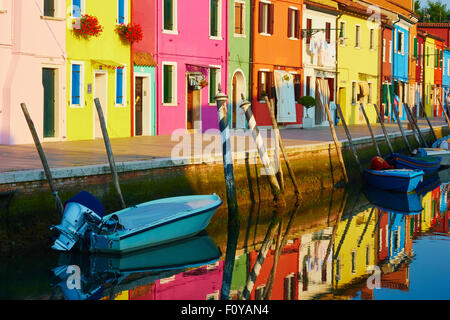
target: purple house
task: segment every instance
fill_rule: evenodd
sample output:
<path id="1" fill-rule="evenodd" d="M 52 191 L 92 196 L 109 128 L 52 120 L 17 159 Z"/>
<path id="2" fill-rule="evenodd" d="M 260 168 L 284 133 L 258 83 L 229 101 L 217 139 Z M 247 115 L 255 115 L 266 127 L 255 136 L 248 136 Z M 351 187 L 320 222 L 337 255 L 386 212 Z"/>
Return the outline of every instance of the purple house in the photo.
<path id="1" fill-rule="evenodd" d="M 145 30 L 146 36 L 152 37 L 153 51 L 157 65 L 156 74 L 156 105 L 157 135 L 171 134 L 175 129 L 203 132 L 211 128 L 218 128 L 218 119 L 216 105 L 214 100 L 219 83 L 223 92 L 227 94 L 227 82 L 228 22 L 228 0 L 156 0 L 148 1 L 149 12 L 146 19 L 154 19 L 154 30 Z"/>

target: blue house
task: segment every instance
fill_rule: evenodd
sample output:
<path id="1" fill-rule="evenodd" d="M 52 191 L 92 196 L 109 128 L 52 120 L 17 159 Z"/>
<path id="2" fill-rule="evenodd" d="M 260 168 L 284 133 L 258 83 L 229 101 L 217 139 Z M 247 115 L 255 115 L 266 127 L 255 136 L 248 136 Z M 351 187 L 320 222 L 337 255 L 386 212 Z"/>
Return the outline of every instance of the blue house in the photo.
<path id="1" fill-rule="evenodd" d="M 409 29 L 411 24 L 400 17 L 400 20 L 394 24 L 393 35 L 394 42 L 393 49 L 393 56 L 392 71 L 394 87 L 396 95 L 398 95 L 401 107 L 403 104 L 408 104 L 409 72 Z M 404 109 L 400 108 L 399 112 L 401 120 L 407 120 L 407 115 Z"/>
<path id="2" fill-rule="evenodd" d="M 446 104 L 446 98 L 449 93 L 450 87 L 450 48 L 446 48 L 444 49 L 443 58 L 443 77 L 442 81 L 443 87 L 443 104 Z"/>

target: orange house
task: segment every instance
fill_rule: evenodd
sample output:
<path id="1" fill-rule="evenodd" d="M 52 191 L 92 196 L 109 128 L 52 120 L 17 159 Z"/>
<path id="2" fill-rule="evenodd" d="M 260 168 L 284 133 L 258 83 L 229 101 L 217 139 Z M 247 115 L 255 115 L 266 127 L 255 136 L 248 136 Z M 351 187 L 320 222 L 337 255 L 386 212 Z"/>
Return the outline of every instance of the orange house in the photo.
<path id="1" fill-rule="evenodd" d="M 271 126 L 272 124 L 268 108 L 264 100 L 265 95 L 274 99 L 275 114 L 280 125 L 301 125 L 303 116 L 303 108 L 296 102 L 301 95 L 302 63 L 302 14 L 303 0 L 255 0 L 253 8 L 253 23 L 252 60 L 252 89 L 251 96 L 253 112 L 258 126 Z"/>

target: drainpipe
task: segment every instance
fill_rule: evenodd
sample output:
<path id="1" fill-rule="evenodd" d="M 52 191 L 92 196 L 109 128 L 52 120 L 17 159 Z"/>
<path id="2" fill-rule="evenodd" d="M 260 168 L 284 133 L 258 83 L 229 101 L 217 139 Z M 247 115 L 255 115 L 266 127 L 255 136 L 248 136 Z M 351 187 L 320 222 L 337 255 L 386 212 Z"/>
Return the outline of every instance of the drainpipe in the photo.
<path id="1" fill-rule="evenodd" d="M 131 86 L 130 91 L 131 95 L 130 100 L 131 124 L 131 137 L 135 136 L 134 126 L 135 128 L 134 120 L 135 122 L 134 115 L 134 107 L 135 109 L 134 102 L 135 94 L 134 89 L 134 85 L 135 81 L 134 76 L 134 46 L 132 42 L 130 44 L 130 68 Z M 130 0 L 130 13 L 129 22 L 131 23 L 133 22 L 134 4 L 134 0 Z"/>
<path id="2" fill-rule="evenodd" d="M 383 54 L 385 54 L 385 49 L 383 46 L 383 41 L 384 37 L 385 27 L 383 23 L 381 23 L 381 36 L 379 40 L 380 44 L 380 48 L 384 51 L 381 54 L 381 59 L 379 59 L 380 63 L 380 71 L 379 90 L 378 103 L 379 109 L 382 105 L 383 87 L 383 69 L 384 65 L 383 58 Z M 380 118 L 380 122 L 384 122 L 384 112 Z"/>
<path id="3" fill-rule="evenodd" d="M 335 102 L 336 104 L 341 103 L 340 99 L 340 95 L 339 97 L 339 101 L 338 98 L 338 93 L 339 95 L 338 88 L 338 80 L 339 76 L 338 65 L 338 55 L 339 39 L 339 35 L 341 31 L 340 29 L 339 22 L 340 17 L 341 19 L 342 14 L 340 10 L 336 18 L 336 51 L 335 55 L 336 59 L 335 63 L 336 65 L 335 87 Z M 337 108 L 336 110 L 334 123 L 336 123 L 336 118 L 338 117 Z M 345 39 L 345 34 L 344 37 Z"/>
<path id="4" fill-rule="evenodd" d="M 250 28 L 249 33 L 250 37 L 249 52 L 249 92 L 249 101 L 253 102 L 253 91 L 254 93 L 253 84 L 253 78 L 254 78 L 253 74 L 254 70 L 253 71 L 254 65 L 253 66 L 254 48 L 254 17 L 255 3 L 254 1 L 250 1 Z"/>

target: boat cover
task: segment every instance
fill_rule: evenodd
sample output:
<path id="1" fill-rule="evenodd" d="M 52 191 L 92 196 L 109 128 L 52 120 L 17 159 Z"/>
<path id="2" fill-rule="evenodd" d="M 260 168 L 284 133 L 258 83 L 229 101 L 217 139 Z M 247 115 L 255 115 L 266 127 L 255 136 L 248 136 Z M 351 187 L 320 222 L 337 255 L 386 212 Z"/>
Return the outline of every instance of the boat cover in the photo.
<path id="1" fill-rule="evenodd" d="M 101 202 L 94 196 L 88 192 L 86 191 L 82 191 L 77 194 L 65 202 L 65 207 L 66 205 L 72 202 L 78 203 L 86 207 L 95 212 L 98 216 L 103 217 L 104 215 L 104 208 Z"/>

